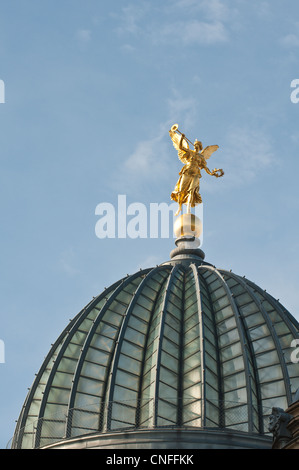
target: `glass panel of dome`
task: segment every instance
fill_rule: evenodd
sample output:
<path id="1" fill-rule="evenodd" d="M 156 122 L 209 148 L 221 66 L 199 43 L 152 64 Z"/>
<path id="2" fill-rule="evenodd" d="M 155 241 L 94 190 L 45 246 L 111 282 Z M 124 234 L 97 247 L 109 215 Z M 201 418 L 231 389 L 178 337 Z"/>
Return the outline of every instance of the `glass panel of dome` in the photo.
<path id="1" fill-rule="evenodd" d="M 103 351 L 110 352 L 113 348 L 115 344 L 115 340 L 112 339 L 102 335 L 101 338 L 100 345 L 100 349 Z"/>
<path id="2" fill-rule="evenodd" d="M 220 411 L 218 405 L 218 400 L 210 401 L 212 400 L 207 399 L 205 405 L 206 425 L 206 426 L 211 427 L 218 426 L 220 415 Z"/>
<path id="3" fill-rule="evenodd" d="M 224 320 L 229 317 L 233 315 L 234 313 L 232 309 L 231 305 L 227 305 L 227 306 L 223 308 L 218 310 L 217 312 L 217 316 L 216 317 L 218 322 L 220 322 L 222 320 Z"/>
<path id="4" fill-rule="evenodd" d="M 93 320 L 92 320 L 87 317 L 81 322 L 80 327 L 79 326 L 80 331 L 88 332 L 93 325 Z"/>
<path id="5" fill-rule="evenodd" d="M 167 277 L 168 273 L 160 273 L 157 275 L 155 275 L 150 278 L 147 283 L 151 288 L 157 292 L 159 292 L 161 288 L 161 285 L 166 277 Z"/>
<path id="6" fill-rule="evenodd" d="M 241 356 L 236 357 L 225 362 L 223 362 L 223 374 L 227 375 L 228 374 L 232 373 L 239 370 L 244 370 L 244 362 L 242 354 Z"/>
<path id="7" fill-rule="evenodd" d="M 218 277 L 215 279 L 210 283 L 209 284 L 209 290 L 213 291 L 219 289 L 217 288 L 222 287 L 222 283 L 220 279 Z"/>
<path id="8" fill-rule="evenodd" d="M 298 390 L 299 386 L 299 378 L 298 376 L 296 377 L 292 377 L 291 380 L 292 389 L 292 393 L 294 393 Z"/>
<path id="9" fill-rule="evenodd" d="M 103 319 L 108 323 L 114 326 L 119 327 L 123 320 L 123 316 L 119 314 L 114 312 L 115 311 L 111 309 L 113 308 L 109 308 L 106 312 Z"/>
<path id="10" fill-rule="evenodd" d="M 213 306 L 215 313 L 218 313 L 219 310 L 223 310 L 224 308 L 229 306 L 230 305 L 229 302 L 230 302 L 228 297 L 226 296 L 228 295 L 224 295 L 224 296 L 217 300 L 213 302 Z"/>
<path id="11" fill-rule="evenodd" d="M 224 288 L 225 287 L 219 287 L 217 290 L 213 291 L 210 293 L 211 299 L 213 302 L 223 297 L 224 296 L 226 296 L 226 292 Z"/>
<path id="12" fill-rule="evenodd" d="M 81 332 L 78 330 L 76 330 L 72 338 L 72 343 L 77 344 L 83 344 L 84 341 L 86 337 L 86 333 L 85 332 Z"/>
<path id="13" fill-rule="evenodd" d="M 179 337 L 179 333 L 170 326 L 165 322 L 164 329 L 164 336 L 165 337 L 176 343 L 177 346 L 179 343 L 180 338 Z M 163 337 L 163 342 L 164 340 L 164 338 Z"/>
<path id="14" fill-rule="evenodd" d="M 137 405 L 137 401 L 138 393 L 133 390 L 124 387 L 119 385 L 116 385 L 114 389 L 113 401 L 122 402 L 127 401 L 131 406 L 135 406 Z"/>
<path id="15" fill-rule="evenodd" d="M 172 400 L 176 398 L 177 394 L 177 389 L 172 387 L 168 384 L 165 383 L 161 381 L 159 383 L 159 398 L 163 398 L 165 400 L 170 399 L 168 400 Z"/>
<path id="16" fill-rule="evenodd" d="M 217 403 L 217 402 L 219 398 L 219 393 L 217 389 L 210 384 L 208 383 L 207 382 L 205 388 L 206 390 L 206 394 L 205 392 L 206 398 L 206 399 L 213 403 Z M 217 385 L 217 382 L 215 382 L 215 385 Z"/>
<path id="17" fill-rule="evenodd" d="M 175 357 L 178 357 L 179 353 L 179 346 L 173 342 L 169 340 L 165 335 L 163 338 L 162 345 L 162 349 L 170 354 Z"/>
<path id="18" fill-rule="evenodd" d="M 197 426 L 195 425 L 201 426 L 201 400 L 194 400 L 190 401 L 189 399 L 184 399 L 183 404 L 183 419 L 184 425 L 190 425 Z"/>
<path id="19" fill-rule="evenodd" d="M 184 325 L 185 331 L 186 331 L 198 324 L 199 320 L 198 315 L 194 315 L 194 314 L 189 316 L 188 320 L 184 320 Z"/>
<path id="20" fill-rule="evenodd" d="M 229 402 L 232 404 L 245 403 L 247 402 L 247 392 L 246 388 L 239 388 L 241 389 L 237 389 L 229 391 L 225 391 L 224 393 L 224 397 L 226 405 L 226 407 Z"/>
<path id="21" fill-rule="evenodd" d="M 127 340 L 134 342 L 137 345 L 141 346 L 143 345 L 145 340 L 145 336 L 144 334 L 133 329 L 128 326 L 127 326 L 125 334 Z"/>
<path id="22" fill-rule="evenodd" d="M 184 305 L 185 309 L 187 309 L 192 305 L 197 302 L 197 297 L 196 293 L 192 293 L 192 295 L 191 295 L 187 298 L 185 298 Z"/>
<path id="23" fill-rule="evenodd" d="M 287 357 L 287 359 L 294 350 L 294 348 L 290 347 L 291 345 L 291 343 L 294 338 L 294 336 L 290 333 L 280 336 L 279 337 L 279 341 L 282 348 L 285 352 Z"/>
<path id="24" fill-rule="evenodd" d="M 215 318 L 216 317 L 212 316 L 211 311 L 210 311 L 205 308 L 206 309 L 202 309 L 203 315 L 204 328 L 209 330 L 214 336 L 215 332 Z"/>
<path id="25" fill-rule="evenodd" d="M 263 408 L 264 412 L 270 415 L 273 407 L 278 407 L 284 409 L 284 410 L 288 408 L 288 404 L 285 396 L 278 397 L 280 396 L 273 396 L 272 398 L 264 399 L 262 400 Z M 269 422 L 266 422 L 265 429 L 267 429 Z"/>
<path id="26" fill-rule="evenodd" d="M 199 311 L 197 302 L 196 302 L 187 309 L 189 310 L 186 310 L 185 309 L 183 318 L 184 324 L 189 320 L 191 316 L 195 316 L 198 320 L 199 316 Z M 186 330 L 188 329 L 186 328 L 185 328 Z"/>
<path id="27" fill-rule="evenodd" d="M 110 355 L 107 352 L 101 351 L 98 349 L 94 350 L 90 347 L 87 352 L 86 357 L 87 360 L 96 357 L 96 360 L 97 364 L 101 365 L 106 366 L 109 360 Z M 101 345 L 101 337 L 96 337 L 96 334 L 93 338 L 92 342 Z"/>
<path id="28" fill-rule="evenodd" d="M 100 334 L 101 334 L 110 338 L 113 339 L 116 337 L 118 330 L 116 327 L 106 323 L 103 321 L 102 320 L 97 329 L 97 333 Z"/>
<path id="29" fill-rule="evenodd" d="M 156 386 L 155 381 L 153 381 L 148 387 L 144 387 L 142 391 L 142 398 L 143 400 L 147 398 L 152 398 L 155 396 Z M 154 374 L 153 380 L 157 379 L 156 378 L 156 376 Z"/>
<path id="30" fill-rule="evenodd" d="M 143 296 L 143 292 L 139 294 L 137 300 L 138 305 L 147 309 L 147 310 L 151 310 L 153 304 L 152 300 L 147 297 L 144 294 Z M 135 306 L 134 309 L 135 311 Z"/>
<path id="31" fill-rule="evenodd" d="M 229 285 L 229 281 L 228 284 L 231 290 L 235 296 L 239 296 L 237 295 L 244 293 L 244 289 L 243 285 L 237 283 L 234 285 Z"/>
<path id="32" fill-rule="evenodd" d="M 169 302 L 169 304 L 172 305 L 168 308 L 172 310 L 171 311 L 172 315 L 173 315 L 178 319 L 182 318 L 181 317 L 181 308 L 180 308 L 176 305 L 172 304 L 174 303 Z"/>
<path id="33" fill-rule="evenodd" d="M 289 375 L 292 378 L 299 378 L 299 363 L 292 363 L 292 362 L 287 364 L 287 367 Z M 298 388 L 297 386 L 296 390 Z"/>
<path id="34" fill-rule="evenodd" d="M 32 416 L 32 414 L 35 418 L 38 414 L 40 409 L 40 404 L 41 404 L 40 400 L 33 400 L 30 406 L 30 410 L 29 411 L 28 416 Z"/>
<path id="35" fill-rule="evenodd" d="M 197 384 L 195 384 L 188 388 L 184 389 L 184 398 L 193 398 L 200 399 L 201 397 L 201 383 Z"/>
<path id="36" fill-rule="evenodd" d="M 205 351 L 205 367 L 207 367 L 216 374 L 217 374 L 217 363 L 215 359 L 215 355 L 213 356 L 212 356 L 209 354 L 208 353 L 207 348 Z M 214 350 L 215 349 L 211 349 L 211 353 L 213 354 Z M 206 343 L 206 347 L 207 345 L 209 343 Z"/>
<path id="37" fill-rule="evenodd" d="M 176 318 L 168 311 L 167 314 L 167 318 L 166 316 L 165 322 L 178 332 L 180 333 L 181 331 L 181 322 Z"/>
<path id="38" fill-rule="evenodd" d="M 52 419 L 44 419 L 42 422 L 42 437 L 45 442 L 47 438 L 51 439 L 52 438 L 53 439 L 57 437 L 59 438 L 63 436 L 65 432 L 65 421 L 61 420 L 55 419 L 55 426 Z"/>
<path id="39" fill-rule="evenodd" d="M 218 323 L 217 322 L 217 326 L 218 334 L 221 334 L 236 327 L 236 321 L 234 317 L 234 316 L 228 318 L 227 319 Z"/>
<path id="40" fill-rule="evenodd" d="M 261 382 L 271 381 L 284 378 L 283 377 L 282 370 L 280 366 L 276 365 L 275 366 L 271 366 L 262 368 L 260 368 L 258 372 L 259 380 Z"/>
<path id="41" fill-rule="evenodd" d="M 134 314 L 131 314 L 130 316 L 128 325 L 136 330 L 145 334 L 146 333 L 148 328 L 148 324 L 142 320 L 141 320 L 134 316 Z"/>
<path id="42" fill-rule="evenodd" d="M 196 368 L 191 370 L 183 375 L 183 387 L 186 388 L 194 384 L 196 384 L 200 382 L 201 380 L 201 372 L 198 366 Z"/>
<path id="43" fill-rule="evenodd" d="M 240 307 L 246 304 L 248 304 L 252 302 L 253 301 L 251 296 L 246 292 L 242 294 L 239 294 L 237 297 L 235 294 L 235 299 L 237 303 Z"/>
<path id="44" fill-rule="evenodd" d="M 115 317 L 118 320 L 116 324 L 119 324 L 119 322 L 126 311 L 127 305 L 122 302 L 118 300 L 118 295 L 117 300 L 113 300 L 111 304 L 105 313 L 103 317 L 104 320 L 111 323 L 115 323 L 115 322 L 110 320 L 110 315 L 114 314 L 116 315 L 117 314 L 119 316 Z"/>
<path id="45" fill-rule="evenodd" d="M 172 387 L 177 388 L 178 386 L 178 374 L 173 372 L 162 365 L 160 367 L 160 380 L 166 383 Z"/>
<path id="46" fill-rule="evenodd" d="M 161 355 L 161 363 L 163 364 L 170 369 L 176 372 L 178 372 L 178 368 L 179 362 L 178 364 L 178 359 L 173 356 L 164 350 L 162 348 Z"/>
<path id="47" fill-rule="evenodd" d="M 72 427 L 76 428 L 76 432 L 78 436 L 80 427 L 82 429 L 81 434 L 85 434 L 87 429 L 88 430 L 94 431 L 98 430 L 99 424 L 99 419 L 100 415 L 99 412 L 94 411 L 88 412 L 86 412 L 82 410 L 73 410 L 72 415 Z"/>
<path id="48" fill-rule="evenodd" d="M 261 391 L 262 399 L 266 398 L 282 396 L 286 393 L 285 389 L 285 385 L 284 381 L 277 381 L 273 382 L 270 382 L 262 384 L 261 385 Z"/>
<path id="49" fill-rule="evenodd" d="M 246 381 L 245 372 L 243 371 L 224 377 L 223 383 L 224 387 L 224 391 L 227 391 L 239 388 L 245 387 L 246 385 Z M 244 370 L 244 365 L 243 368 Z"/>
<path id="50" fill-rule="evenodd" d="M 272 365 L 279 363 L 278 355 L 276 351 L 274 349 L 273 351 L 267 352 L 262 354 L 256 355 L 256 362 L 258 367 L 263 367 L 269 365 L 269 366 Z"/>
<path id="51" fill-rule="evenodd" d="M 269 335 L 269 329 L 266 323 L 260 325 L 250 329 L 250 334 L 252 341 L 253 341 L 266 336 Z"/>
<path id="52" fill-rule="evenodd" d="M 172 302 L 175 305 L 181 305 L 182 299 L 182 291 L 180 291 L 176 293 L 174 293 L 172 287 L 174 286 L 171 286 L 171 290 L 169 292 L 168 301 Z"/>
<path id="53" fill-rule="evenodd" d="M 280 336 L 289 333 L 289 328 L 285 322 L 281 321 L 282 322 L 276 322 L 274 325 L 275 330 L 278 336 Z"/>
<path id="54" fill-rule="evenodd" d="M 69 389 L 66 389 L 55 387 L 52 386 L 49 392 L 48 399 L 48 403 L 63 404 L 68 403 Z"/>
<path id="55" fill-rule="evenodd" d="M 185 331 L 184 336 L 185 347 L 187 348 L 191 347 L 198 348 L 199 328 L 199 324 L 196 324 L 187 331 Z"/>
<path id="56" fill-rule="evenodd" d="M 196 351 L 193 355 L 188 357 L 189 358 L 184 358 L 184 372 L 186 373 L 195 368 L 196 367 L 200 367 L 200 354 L 197 352 Z"/>
<path id="57" fill-rule="evenodd" d="M 158 344 L 157 341 L 153 341 L 150 345 L 147 345 L 145 359 L 145 371 L 146 371 L 154 365 L 155 365 Z"/>
<path id="58" fill-rule="evenodd" d="M 127 404 L 111 403 L 111 414 L 112 420 L 129 424 L 134 425 L 135 425 L 136 419 L 136 408 L 132 407 L 131 407 L 129 403 Z"/>
<path id="59" fill-rule="evenodd" d="M 59 371 L 64 372 L 72 373 L 75 370 L 77 362 L 75 359 L 70 358 L 62 357 L 59 363 Z"/>
<path id="60" fill-rule="evenodd" d="M 259 309 L 259 308 L 255 302 L 252 302 L 242 306 L 242 315 L 245 316 L 252 314 L 254 314 L 258 315 Z"/>
<path id="61" fill-rule="evenodd" d="M 148 305 L 145 307 L 141 306 L 137 299 L 137 301 L 134 307 L 134 315 L 146 321 L 148 321 L 150 317 L 150 310 L 147 309 Z"/>
<path id="62" fill-rule="evenodd" d="M 272 337 L 268 336 L 254 341 L 252 343 L 254 350 L 254 351 L 256 354 L 260 352 L 276 348 L 273 340 Z"/>
<path id="63" fill-rule="evenodd" d="M 73 374 L 62 373 L 60 372 L 56 372 L 52 384 L 53 386 L 64 387 L 70 388 L 72 386 Z"/>
<path id="64" fill-rule="evenodd" d="M 239 341 L 239 337 L 237 328 L 230 330 L 230 331 L 219 336 L 219 343 L 220 347 L 225 346 L 229 343 L 233 343 L 234 342 Z"/>
<path id="65" fill-rule="evenodd" d="M 130 342 L 128 342 L 125 338 L 122 343 L 122 353 L 129 355 L 140 361 L 143 359 L 143 352 L 144 354 L 143 348 Z"/>
<path id="66" fill-rule="evenodd" d="M 105 368 L 102 366 L 98 364 L 90 362 L 85 360 L 82 367 L 81 374 L 83 376 L 91 378 L 96 378 L 100 380 L 103 380 L 105 376 Z"/>
<path id="67" fill-rule="evenodd" d="M 211 332 L 209 328 L 205 325 L 204 330 L 204 335 L 207 342 L 206 348 L 209 348 L 210 350 L 212 347 L 215 352 L 216 341 L 215 334 Z"/>
<path id="68" fill-rule="evenodd" d="M 100 397 L 102 392 L 103 386 L 103 384 L 98 382 L 92 381 L 88 379 L 85 379 L 85 381 L 84 390 L 88 392 L 88 394 L 86 393 L 77 392 L 76 395 L 75 399 L 74 408 L 87 409 L 89 409 L 91 406 L 99 408 L 100 406 Z M 92 382 L 94 382 L 96 386 L 97 385 L 97 389 L 88 389 L 88 380 L 92 386 Z M 99 389 L 98 385 L 101 385 Z M 94 394 L 91 393 L 94 392 Z"/>
<path id="69" fill-rule="evenodd" d="M 185 364 L 190 361 L 189 360 L 188 358 L 194 354 L 196 353 L 200 358 L 200 347 L 199 340 L 197 341 L 192 341 L 185 345 L 183 351 L 184 362 Z"/>
<path id="70" fill-rule="evenodd" d="M 60 404 L 54 403 L 47 403 L 44 413 L 42 421 L 43 423 L 45 419 L 49 418 L 49 420 L 58 420 L 62 418 L 65 420 L 67 413 L 68 408 L 67 404 L 59 403 Z"/>
<path id="71" fill-rule="evenodd" d="M 145 296 L 146 298 L 153 302 L 155 299 L 157 295 L 157 290 L 156 290 L 151 286 L 150 281 L 144 286 L 143 285 L 142 292 L 142 296 Z"/>
<path id="72" fill-rule="evenodd" d="M 248 315 L 244 315 L 244 310 L 242 307 L 242 315 L 245 316 L 246 316 L 246 324 L 249 329 L 253 328 L 253 327 L 261 325 L 265 323 L 265 320 L 263 316 L 260 312 L 256 312 L 253 314 Z"/>
<path id="73" fill-rule="evenodd" d="M 154 371 L 149 370 L 145 373 L 145 371 L 144 370 L 144 374 L 142 378 L 142 388 L 144 389 L 150 385 L 154 379 L 155 378 Z"/>
<path id="74" fill-rule="evenodd" d="M 135 374 L 139 375 L 141 367 L 141 362 L 136 360 L 131 357 L 126 356 L 123 354 L 120 354 L 118 366 L 119 368 Z"/>
<path id="75" fill-rule="evenodd" d="M 81 352 L 81 345 L 74 344 L 72 341 L 68 344 L 67 349 L 67 353 L 70 357 L 75 358 L 77 359 L 79 356 Z"/>
<path id="76" fill-rule="evenodd" d="M 158 425 L 161 423 L 162 424 L 162 420 L 166 420 L 169 421 L 174 424 L 176 423 L 177 413 L 177 406 L 163 400 L 159 400 L 158 407 Z"/>

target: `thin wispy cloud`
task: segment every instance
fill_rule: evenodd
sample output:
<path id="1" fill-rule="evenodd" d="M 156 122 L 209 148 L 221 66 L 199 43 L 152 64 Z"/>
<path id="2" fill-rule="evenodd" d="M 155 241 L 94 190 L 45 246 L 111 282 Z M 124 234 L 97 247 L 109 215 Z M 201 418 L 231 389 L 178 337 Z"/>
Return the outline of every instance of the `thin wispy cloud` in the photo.
<path id="1" fill-rule="evenodd" d="M 88 44 L 91 40 L 91 30 L 87 29 L 79 29 L 76 33 L 76 37 L 80 45 L 84 45 Z"/>
<path id="2" fill-rule="evenodd" d="M 295 47 L 299 47 L 299 22 L 295 22 L 294 26 L 293 27 L 293 31 L 283 36 L 280 41 L 281 45 L 286 47 L 288 48 Z"/>
<path id="3" fill-rule="evenodd" d="M 180 21 L 167 24 L 163 28 L 159 30 L 159 34 L 155 36 L 155 41 L 167 42 L 173 44 L 178 44 L 187 46 L 194 45 L 208 45 L 226 42 L 229 40 L 229 35 L 227 30 L 221 22 L 205 22 L 197 20 L 191 20 L 189 21 Z"/>
<path id="4" fill-rule="evenodd" d="M 225 144 L 225 154 L 221 159 L 221 165 L 225 171 L 225 175 L 221 184 L 229 187 L 237 187 L 249 183 L 260 174 L 260 172 L 264 171 L 277 163 L 277 159 L 269 138 L 262 131 L 244 128 L 234 128 L 229 132 Z M 212 167 L 212 160 L 209 160 L 209 166 Z M 217 154 L 214 156 L 216 161 Z M 217 163 L 220 161 L 217 158 Z"/>
<path id="5" fill-rule="evenodd" d="M 61 256 L 59 262 L 60 269 L 69 276 L 74 276 L 78 274 L 79 270 L 74 266 L 75 264 L 75 253 L 73 249 L 74 248 L 70 248 L 66 250 L 61 254 Z"/>
<path id="6" fill-rule="evenodd" d="M 150 8 L 150 4 L 146 2 L 140 2 L 137 4 L 130 4 L 126 6 L 121 9 L 121 13 L 120 22 L 116 30 L 120 33 L 125 33 L 136 34 L 142 32 L 145 23 L 144 18 Z"/>
<path id="7" fill-rule="evenodd" d="M 187 46 L 196 45 L 209 45 L 228 42 L 230 36 L 227 24 L 233 16 L 227 6 L 218 0 L 205 0 L 201 2 L 190 0 L 183 0 L 175 2 L 170 8 L 160 9 L 160 17 L 158 21 L 155 15 L 152 14 L 153 8 L 149 2 L 142 2 L 136 6 L 131 4 L 122 8 L 121 16 L 119 18 L 119 24 L 116 29 L 120 34 L 128 33 L 135 36 L 139 35 L 145 38 L 154 45 L 167 44 Z"/>

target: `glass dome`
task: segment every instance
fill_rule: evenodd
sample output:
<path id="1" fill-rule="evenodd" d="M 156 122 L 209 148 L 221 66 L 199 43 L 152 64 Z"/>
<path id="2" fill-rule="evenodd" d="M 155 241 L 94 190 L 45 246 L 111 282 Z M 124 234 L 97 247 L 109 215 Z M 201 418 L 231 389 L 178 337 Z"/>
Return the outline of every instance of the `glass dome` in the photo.
<path id="1" fill-rule="evenodd" d="M 50 446 L 56 443 L 73 441 L 83 436 L 104 436 L 127 431 L 173 429 L 205 432 L 214 431 L 242 436 L 268 437 L 268 420 L 272 406 L 287 407 L 299 385 L 298 365 L 291 362 L 292 340 L 298 337 L 298 322 L 278 301 L 252 282 L 229 271 L 218 269 L 203 260 L 203 256 L 186 252 L 159 266 L 140 271 L 115 283 L 94 299 L 71 321 L 50 350 L 28 394 L 16 427 L 12 448 L 34 448 Z"/>

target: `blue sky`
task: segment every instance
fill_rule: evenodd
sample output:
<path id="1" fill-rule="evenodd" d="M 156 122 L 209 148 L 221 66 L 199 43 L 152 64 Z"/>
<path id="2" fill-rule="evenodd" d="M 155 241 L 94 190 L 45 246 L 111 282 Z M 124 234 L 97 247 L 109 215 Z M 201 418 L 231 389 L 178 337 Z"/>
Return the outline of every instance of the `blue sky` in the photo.
<path id="1" fill-rule="evenodd" d="M 106 201 L 117 206 L 118 195 L 126 195 L 127 203 L 139 202 L 148 207 L 150 203 L 168 202 L 182 166 L 169 138 L 168 129 L 176 122 L 191 140 L 200 139 L 204 145 L 218 144 L 219 148 L 209 161 L 210 168 L 224 168 L 225 176 L 219 180 L 203 174 L 201 190 L 204 202 L 204 250 L 208 262 L 246 276 L 276 297 L 299 319 L 298 274 L 298 188 L 299 104 L 291 101 L 291 81 L 299 78 L 299 6 L 297 1 L 193 0 L 112 0 L 62 0 L 58 3 L 47 0 L 0 0 L 0 79 L 5 83 L 5 103 L 0 103 L 1 279 L 0 339 L 5 343 L 5 364 L 0 364 L 1 406 L 0 447 L 5 447 L 11 436 L 27 392 L 52 343 L 74 315 L 105 287 L 129 273 L 167 261 L 174 246 L 174 239 L 100 239 L 95 236 L 96 206 Z"/>

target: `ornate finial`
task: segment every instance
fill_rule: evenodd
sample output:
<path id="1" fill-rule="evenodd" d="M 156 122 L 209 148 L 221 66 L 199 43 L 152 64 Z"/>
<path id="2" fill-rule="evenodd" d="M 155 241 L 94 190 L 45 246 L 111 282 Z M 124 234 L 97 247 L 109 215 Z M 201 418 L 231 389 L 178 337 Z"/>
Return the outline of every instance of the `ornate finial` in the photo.
<path id="1" fill-rule="evenodd" d="M 179 208 L 176 214 L 177 215 L 181 212 L 183 203 L 187 205 L 187 213 L 191 213 L 191 207 L 194 207 L 202 202 L 201 196 L 199 193 L 199 181 L 201 177 L 200 169 L 204 169 L 209 174 L 216 177 L 220 177 L 224 175 L 224 171 L 220 169 L 209 170 L 206 163 L 212 154 L 214 152 L 219 148 L 218 145 L 214 145 L 208 146 L 203 149 L 202 142 L 195 140 L 194 144 L 181 133 L 178 129 L 178 124 L 174 124 L 171 128 L 169 132 L 171 138 L 174 146 L 178 152 L 179 160 L 185 165 L 179 173 L 180 177 L 171 195 L 171 199 L 179 203 Z M 190 149 L 188 142 L 194 146 L 194 150 Z"/>

